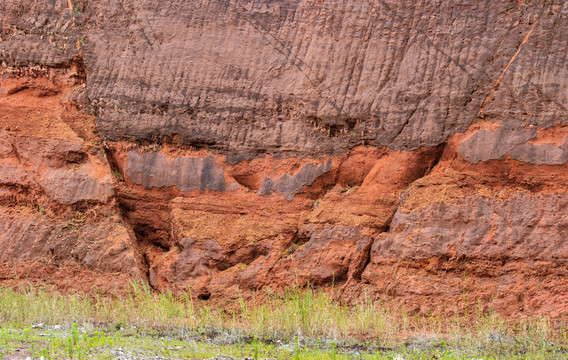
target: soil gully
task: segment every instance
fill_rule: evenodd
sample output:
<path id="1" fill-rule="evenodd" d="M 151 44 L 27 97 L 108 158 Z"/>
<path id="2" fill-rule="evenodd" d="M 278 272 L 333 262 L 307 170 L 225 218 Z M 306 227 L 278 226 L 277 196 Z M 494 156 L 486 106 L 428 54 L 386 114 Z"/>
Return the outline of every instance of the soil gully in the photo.
<path id="1" fill-rule="evenodd" d="M 133 231 L 136 238 L 136 243 L 143 259 L 143 265 L 146 279 L 149 283 L 153 290 L 158 290 L 149 279 L 152 266 L 157 253 L 165 254 L 169 251 L 171 247 L 167 245 L 172 242 L 167 229 L 160 228 L 153 225 L 151 219 L 144 220 L 145 216 L 136 213 L 137 208 L 132 206 L 132 197 L 126 196 L 120 189 L 117 195 L 120 211 L 122 218 Z M 152 206 L 151 203 L 146 206 Z M 125 186 L 123 183 L 121 186 Z"/>

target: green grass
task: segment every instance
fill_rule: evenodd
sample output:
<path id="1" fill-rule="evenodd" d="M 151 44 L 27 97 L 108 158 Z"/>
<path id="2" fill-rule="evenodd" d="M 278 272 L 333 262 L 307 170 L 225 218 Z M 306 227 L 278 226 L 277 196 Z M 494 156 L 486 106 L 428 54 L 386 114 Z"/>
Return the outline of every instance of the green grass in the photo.
<path id="1" fill-rule="evenodd" d="M 201 359 L 225 355 L 233 358 L 318 359 L 502 359 L 537 359 L 566 358 L 568 350 L 564 347 L 568 339 L 564 321 L 541 317 L 509 322 L 491 310 L 483 313 L 481 304 L 469 311 L 452 311 L 451 315 L 435 314 L 425 315 L 411 314 L 391 303 L 364 298 L 356 304 L 350 306 L 334 301 L 335 294 L 325 291 L 290 289 L 279 295 L 268 292 L 262 301 L 247 301 L 236 295 L 236 309 L 210 308 L 206 302 L 192 300 L 189 289 L 184 296 L 175 296 L 171 293 L 154 294 L 146 284 L 132 284 L 132 290 L 125 297 L 57 293 L 38 288 L 14 289 L 0 288 L 0 358 L 17 353 L 17 349 L 34 359 L 84 359 L 149 358 Z"/>

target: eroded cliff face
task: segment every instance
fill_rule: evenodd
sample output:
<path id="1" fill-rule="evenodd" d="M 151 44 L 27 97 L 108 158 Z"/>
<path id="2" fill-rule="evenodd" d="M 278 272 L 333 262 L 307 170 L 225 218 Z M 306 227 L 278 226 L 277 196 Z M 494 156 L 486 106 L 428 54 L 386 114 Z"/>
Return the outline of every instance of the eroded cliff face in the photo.
<path id="1" fill-rule="evenodd" d="M 292 284 L 319 286 L 339 285 L 344 298 L 351 301 L 364 294 L 395 299 L 414 311 L 435 311 L 480 302 L 508 314 L 564 314 L 568 305 L 567 249 L 568 163 L 568 5 L 563 1 L 531 2 L 501 1 L 437 3 L 409 1 L 173 1 L 165 5 L 143 0 L 115 1 L 13 1 L 0 3 L 0 249 L 0 279 L 8 284 L 34 280 L 60 287 L 116 291 L 133 279 L 147 280 L 154 289 L 182 292 L 190 286 L 195 297 L 222 302 L 268 287 L 276 292 Z"/>

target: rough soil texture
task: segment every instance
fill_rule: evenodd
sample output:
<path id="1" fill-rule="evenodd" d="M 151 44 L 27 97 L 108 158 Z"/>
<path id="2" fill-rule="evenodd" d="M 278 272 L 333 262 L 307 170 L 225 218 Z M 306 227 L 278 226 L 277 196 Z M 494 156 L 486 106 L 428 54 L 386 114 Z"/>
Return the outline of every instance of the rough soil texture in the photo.
<path id="1" fill-rule="evenodd" d="M 291 0 L 269 1 L 171 1 L 166 5 L 147 0 L 106 1 L 12 1 L 0 3 L 0 280 L 13 286 L 30 281 L 67 289 L 120 291 L 133 279 L 147 280 L 154 289 L 182 292 L 190 286 L 195 297 L 225 303 L 267 287 L 276 292 L 295 283 L 320 287 L 340 285 L 343 299 L 354 302 L 365 294 L 380 298 L 391 298 L 415 312 L 450 311 L 479 301 L 511 316 L 539 314 L 563 315 L 568 311 L 567 245 L 568 225 L 568 4 L 564 1 L 459 1 L 448 4 L 420 1 Z"/>

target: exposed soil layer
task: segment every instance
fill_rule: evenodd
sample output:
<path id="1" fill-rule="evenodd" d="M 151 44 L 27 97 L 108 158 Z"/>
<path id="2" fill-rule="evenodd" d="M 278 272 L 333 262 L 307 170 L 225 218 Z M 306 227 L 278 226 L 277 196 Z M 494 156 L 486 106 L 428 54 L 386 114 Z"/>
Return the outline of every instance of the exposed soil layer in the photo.
<path id="1" fill-rule="evenodd" d="M 0 282 L 14 286 L 29 281 L 66 289 L 121 291 L 131 280 L 144 279 L 156 290 L 187 291 L 201 299 L 230 304 L 238 293 L 245 296 L 268 287 L 277 292 L 293 284 L 318 287 L 340 285 L 342 300 L 355 301 L 364 295 L 393 298 L 414 312 L 452 311 L 479 301 L 508 315 L 565 314 L 568 308 L 567 246 L 568 208 L 567 46 L 568 10 L 565 2 L 459 1 L 449 7 L 413 1 L 368 3 L 359 1 L 201 2 L 176 0 L 162 10 L 149 0 L 112 1 L 28 2 L 15 0 L 1 4 L 0 61 Z"/>
<path id="2" fill-rule="evenodd" d="M 59 287 L 90 287 L 94 284 L 102 285 L 101 289 L 109 289 L 108 284 L 121 282 L 116 280 L 103 285 L 103 280 L 95 280 L 101 272 L 101 279 L 117 274 L 123 285 L 127 278 L 144 278 L 147 270 L 131 227 L 124 223 L 115 204 L 115 182 L 92 116 L 76 109 L 76 102 L 84 91 L 84 71 L 77 59 L 62 67 L 44 68 L 2 69 L 0 104 L 0 239 L 3 279 L 40 279 Z M 65 281 L 64 274 L 73 274 Z"/>

